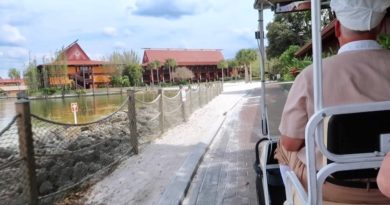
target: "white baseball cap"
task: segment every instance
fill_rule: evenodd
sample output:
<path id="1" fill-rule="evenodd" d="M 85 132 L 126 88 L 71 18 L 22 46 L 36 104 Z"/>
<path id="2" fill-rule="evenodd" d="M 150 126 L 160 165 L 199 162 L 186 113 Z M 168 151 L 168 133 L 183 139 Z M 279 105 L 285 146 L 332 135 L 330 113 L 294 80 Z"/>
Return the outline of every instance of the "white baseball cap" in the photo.
<path id="1" fill-rule="evenodd" d="M 330 5 L 332 9 L 336 14 L 337 18 L 341 23 L 344 26 L 349 29 L 359 31 L 367 31 L 372 29 L 379 25 L 386 13 L 386 9 L 390 6 L 390 0 L 331 0 Z"/>

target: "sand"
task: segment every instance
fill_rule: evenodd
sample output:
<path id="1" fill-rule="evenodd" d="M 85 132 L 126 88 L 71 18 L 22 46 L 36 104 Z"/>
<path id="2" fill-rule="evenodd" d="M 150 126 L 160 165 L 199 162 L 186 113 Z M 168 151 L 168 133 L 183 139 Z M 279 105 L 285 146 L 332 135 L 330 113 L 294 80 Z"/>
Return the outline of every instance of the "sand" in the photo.
<path id="1" fill-rule="evenodd" d="M 188 155 L 201 140 L 205 134 L 210 134 L 209 129 L 219 127 L 226 115 L 234 106 L 249 90 L 261 86 L 258 82 L 249 84 L 239 83 L 225 83 L 223 93 L 215 98 L 202 108 L 194 112 L 186 123 L 181 124 L 169 130 L 160 138 L 151 143 L 141 147 L 139 155 L 133 156 L 122 162 L 115 171 L 93 186 L 85 197 L 86 199 L 86 204 L 108 204 L 112 205 L 131 204 L 156 204 L 167 186 Z"/>

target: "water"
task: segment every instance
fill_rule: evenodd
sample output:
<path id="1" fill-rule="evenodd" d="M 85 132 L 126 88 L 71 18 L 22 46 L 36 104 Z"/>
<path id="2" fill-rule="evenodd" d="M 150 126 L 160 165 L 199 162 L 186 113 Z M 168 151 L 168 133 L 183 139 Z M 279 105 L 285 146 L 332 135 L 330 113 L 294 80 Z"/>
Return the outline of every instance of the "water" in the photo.
<path id="1" fill-rule="evenodd" d="M 73 113 L 71 111 L 71 103 L 77 102 L 78 106 L 78 111 L 77 113 L 78 123 L 84 123 L 93 121 L 99 119 L 112 113 L 118 109 L 121 104 L 127 99 L 127 95 L 121 95 L 109 95 L 81 97 L 64 98 L 35 100 L 31 100 L 30 103 L 31 113 L 53 121 L 65 123 L 74 123 Z M 15 115 L 15 103 L 16 99 L 0 99 L 0 130 L 10 122 Z"/>

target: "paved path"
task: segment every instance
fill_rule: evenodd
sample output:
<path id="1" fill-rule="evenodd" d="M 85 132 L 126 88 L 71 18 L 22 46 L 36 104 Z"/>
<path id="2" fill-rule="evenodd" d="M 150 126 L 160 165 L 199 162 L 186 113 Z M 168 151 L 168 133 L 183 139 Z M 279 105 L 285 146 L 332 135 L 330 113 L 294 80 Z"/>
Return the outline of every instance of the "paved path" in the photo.
<path id="1" fill-rule="evenodd" d="M 253 163 L 255 160 L 255 155 L 254 148 L 256 143 L 261 136 L 260 123 L 260 89 L 258 88 L 249 92 L 233 110 L 229 113 L 225 122 L 221 130 L 214 140 L 198 169 L 197 173 L 194 177 L 186 197 L 182 203 L 186 205 L 206 205 L 219 204 L 228 205 L 251 204 L 257 204 L 256 187 L 255 183 L 256 175 L 253 169 Z M 267 100 L 269 107 L 271 134 L 278 135 L 277 127 L 280 121 L 281 112 L 289 89 L 289 85 L 277 84 L 271 84 L 267 86 Z"/>
<path id="2" fill-rule="evenodd" d="M 259 128 L 260 105 L 259 88 L 245 96 L 235 109 L 228 114 L 227 119 L 221 131 L 211 146 L 209 151 L 205 156 L 193 180 L 186 199 L 184 200 L 183 204 L 197 204 L 201 205 L 208 204 L 257 204 L 255 181 L 255 173 L 251 165 L 255 161 L 254 146 L 259 138 L 260 131 Z"/>

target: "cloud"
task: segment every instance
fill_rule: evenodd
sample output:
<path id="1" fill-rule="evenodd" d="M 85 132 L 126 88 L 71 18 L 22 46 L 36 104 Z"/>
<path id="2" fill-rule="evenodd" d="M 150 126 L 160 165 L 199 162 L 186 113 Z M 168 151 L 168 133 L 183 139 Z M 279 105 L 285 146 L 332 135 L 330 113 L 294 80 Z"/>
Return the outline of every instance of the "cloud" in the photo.
<path id="1" fill-rule="evenodd" d="M 103 34 L 110 37 L 114 37 L 117 36 L 118 33 L 116 28 L 114 27 L 106 27 L 104 28 L 103 29 Z"/>
<path id="2" fill-rule="evenodd" d="M 163 0 L 136 0 L 132 5 L 127 8 L 133 13 L 133 14 L 143 16 L 160 17 L 170 19 L 176 19 L 186 15 L 193 15 L 198 14 L 207 10 L 209 4 L 206 2 L 200 2 L 196 0 L 173 0 L 169 1 Z"/>
<path id="3" fill-rule="evenodd" d="M 0 46 L 18 46 L 22 44 L 26 41 L 26 38 L 22 35 L 17 27 L 12 26 L 8 24 L 5 24 L 0 27 Z"/>
<path id="4" fill-rule="evenodd" d="M 1 57 L 12 59 L 23 59 L 27 57 L 28 57 L 28 50 L 22 47 L 2 47 L 2 49 L 3 51 L 0 51 L 0 53 L 2 53 Z M 5 53 L 4 51 L 5 49 L 6 51 Z"/>

